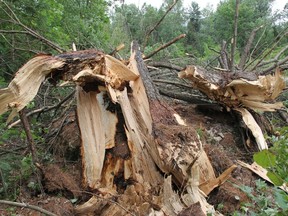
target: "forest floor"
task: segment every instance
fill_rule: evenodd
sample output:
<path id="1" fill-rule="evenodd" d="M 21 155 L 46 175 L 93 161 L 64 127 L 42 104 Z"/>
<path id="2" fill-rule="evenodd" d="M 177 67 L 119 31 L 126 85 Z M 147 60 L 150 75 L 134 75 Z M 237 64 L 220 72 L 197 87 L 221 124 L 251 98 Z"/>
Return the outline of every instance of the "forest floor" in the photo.
<path id="1" fill-rule="evenodd" d="M 36 181 L 33 175 L 28 179 L 21 183 L 17 200 L 19 202 L 27 203 L 38 206 L 58 215 L 74 215 L 73 210 L 73 205 L 81 204 L 89 199 L 93 193 L 97 195 L 97 191 L 86 192 L 82 185 L 81 178 L 81 159 L 79 130 L 76 122 L 76 112 L 72 108 L 69 113 L 64 117 L 60 118 L 53 123 L 48 134 L 45 138 L 45 144 L 40 147 L 50 155 L 48 161 L 43 167 L 44 178 L 42 183 L 45 194 L 39 193 L 27 186 L 32 180 Z M 240 160 L 250 164 L 252 162 L 255 149 L 245 146 L 240 132 L 239 125 L 231 114 L 227 112 L 216 105 L 195 105 L 189 104 L 175 100 L 169 100 L 169 104 L 185 119 L 186 123 L 194 127 L 202 140 L 204 148 L 213 166 L 216 176 L 218 176 L 233 164 L 237 165 L 236 160 Z M 217 188 L 212 191 L 207 198 L 208 202 L 211 204 L 224 215 L 230 215 L 234 212 L 240 210 L 242 203 L 249 203 L 249 198 L 238 186 L 247 186 L 253 188 L 255 187 L 255 180 L 260 178 L 254 175 L 251 171 L 238 165 L 227 181 Z M 5 205 L 0 205 L 0 215 L 42 215 L 38 212 L 27 208 L 18 208 Z"/>

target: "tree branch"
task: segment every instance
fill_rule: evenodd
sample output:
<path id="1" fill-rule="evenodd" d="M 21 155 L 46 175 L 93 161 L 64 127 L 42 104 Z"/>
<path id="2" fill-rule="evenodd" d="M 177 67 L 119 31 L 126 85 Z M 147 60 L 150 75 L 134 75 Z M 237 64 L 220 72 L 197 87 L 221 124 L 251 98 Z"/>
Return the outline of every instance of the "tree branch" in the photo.
<path id="1" fill-rule="evenodd" d="M 184 70 L 182 69 L 184 68 L 170 63 L 164 62 L 152 62 L 148 64 L 148 66 L 159 67 L 166 68 L 178 71 Z"/>
<path id="2" fill-rule="evenodd" d="M 287 62 L 288 62 L 288 56 L 286 56 L 286 57 L 278 62 L 277 62 L 273 65 L 266 69 L 261 72 L 261 75 L 265 75 L 268 74 L 274 69 L 278 67 Z"/>
<path id="3" fill-rule="evenodd" d="M 229 61 L 227 52 L 226 47 L 227 49 L 227 42 L 223 40 L 221 46 L 221 48 L 219 60 L 220 64 L 223 69 L 230 70 L 229 67 L 230 69 L 229 65 Z"/>
<path id="4" fill-rule="evenodd" d="M 191 85 L 187 85 L 179 82 L 172 81 L 160 79 L 152 79 L 153 82 L 159 83 L 170 84 L 178 86 L 183 87 L 190 89 L 191 89 Z"/>
<path id="5" fill-rule="evenodd" d="M 0 33 L 17 34 L 28 34 L 28 35 L 30 34 L 26 31 L 11 30 L 0 30 Z"/>
<path id="6" fill-rule="evenodd" d="M 247 58 L 249 54 L 252 44 L 252 42 L 253 42 L 257 31 L 263 27 L 263 25 L 253 30 L 250 35 L 243 52 L 241 55 L 241 60 L 240 58 L 239 66 L 240 70 L 243 70 L 247 60 Z"/>
<path id="7" fill-rule="evenodd" d="M 34 164 L 38 163 L 38 158 L 37 158 L 35 146 L 34 139 L 33 139 L 30 127 L 28 119 L 25 112 L 26 112 L 25 108 L 18 112 L 20 113 L 19 114 L 20 118 L 23 125 L 24 131 L 25 131 L 29 146 L 30 151 L 31 153 L 32 159 Z"/>
<path id="8" fill-rule="evenodd" d="M 230 69 L 233 73 L 234 71 L 234 59 L 235 53 L 237 42 L 237 37 L 238 29 L 237 24 L 238 26 L 239 9 L 239 0 L 236 0 L 235 16 L 234 19 L 234 31 L 232 44 L 231 51 L 231 65 Z"/>
<path id="9" fill-rule="evenodd" d="M 32 111 L 26 114 L 27 118 L 28 117 L 35 114 L 43 112 L 48 112 L 54 109 L 58 109 L 61 105 L 71 98 L 75 93 L 75 90 L 73 91 L 61 101 L 57 104 L 52 106 L 46 106 Z M 8 129 L 12 128 L 13 127 L 21 122 L 20 118 L 19 120 L 16 121 L 8 125 Z"/>
<path id="10" fill-rule="evenodd" d="M 281 55 L 287 50 L 288 50 L 288 45 L 285 47 L 281 50 L 280 50 L 279 54 L 278 52 L 277 54 L 274 58 L 269 60 L 270 61 L 264 61 L 257 66 L 260 67 L 274 62 L 278 62 Z"/>
<path id="11" fill-rule="evenodd" d="M 185 35 L 187 34 L 182 34 L 180 35 L 167 43 L 161 46 L 155 50 L 151 53 L 144 57 L 143 59 L 147 59 L 151 57 L 160 51 L 171 45 L 181 39 L 187 36 Z"/>
<path id="12" fill-rule="evenodd" d="M 255 70 L 260 63 L 274 50 L 277 45 L 281 40 L 284 36 L 287 36 L 288 32 L 285 32 L 284 34 L 280 36 L 280 37 L 273 45 L 260 60 L 255 64 L 251 70 L 251 71 Z"/>
<path id="13" fill-rule="evenodd" d="M 148 32 L 145 37 L 143 47 L 143 51 L 144 51 L 147 44 L 149 38 L 152 32 L 159 26 L 166 16 L 173 8 L 179 0 L 174 0 L 173 4 L 169 6 L 169 7 L 162 17 L 161 18 Z"/>
<path id="14" fill-rule="evenodd" d="M 15 202 L 3 200 L 0 200 L 0 203 L 3 204 L 10 205 L 14 206 L 27 208 L 32 209 L 36 211 L 40 212 L 48 216 L 57 216 L 57 215 L 53 213 L 41 208 L 37 206 L 24 203 Z"/>
<path id="15" fill-rule="evenodd" d="M 3 0 L 2 1 L 6 7 L 12 15 L 11 15 L 4 10 L 4 11 L 13 21 L 14 22 L 26 30 L 28 34 L 36 38 L 52 48 L 61 53 L 65 51 L 66 50 L 62 48 L 49 40 L 33 30 L 22 23 L 14 12 L 7 3 Z"/>

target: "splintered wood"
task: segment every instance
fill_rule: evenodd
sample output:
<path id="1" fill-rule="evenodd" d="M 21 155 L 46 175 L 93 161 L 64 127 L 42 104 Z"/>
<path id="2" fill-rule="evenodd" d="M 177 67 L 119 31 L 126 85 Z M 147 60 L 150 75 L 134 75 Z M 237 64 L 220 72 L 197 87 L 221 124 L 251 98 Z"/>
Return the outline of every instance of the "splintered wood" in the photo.
<path id="1" fill-rule="evenodd" d="M 42 82 L 48 77 L 55 85 L 59 80 L 76 83 L 77 101 L 77 112 L 82 144 L 81 148 L 83 171 L 83 183 L 87 188 L 98 192 L 89 201 L 76 207 L 76 212 L 80 214 L 121 215 L 129 214 L 140 215 L 176 215 L 197 206 L 199 216 L 209 213 L 219 215 L 212 206 L 208 204 L 205 198 L 213 189 L 223 183 L 236 167 L 232 166 L 216 179 L 213 169 L 195 129 L 186 125 L 184 120 L 163 100 L 150 78 L 137 44 L 133 42 L 130 60 L 126 64 L 112 57 L 96 50 L 77 51 L 53 56 L 45 55 L 37 56 L 25 64 L 17 73 L 8 88 L 0 90 L 0 114 L 12 110 L 9 120 L 29 103 L 35 96 Z M 283 105 L 279 103 L 272 103 L 284 87 L 278 70 L 274 76 L 261 77 L 257 80 L 248 80 L 243 78 L 225 83 L 219 74 L 214 74 L 212 78 L 213 82 L 208 82 L 203 72 L 195 67 L 189 67 L 179 75 L 191 79 L 197 88 L 211 98 L 239 112 L 257 140 L 260 149 L 267 148 L 264 138 L 247 112 L 248 108 L 262 111 L 278 109 Z M 178 191 L 173 190 L 173 185 L 178 187 Z"/>
<path id="2" fill-rule="evenodd" d="M 256 141 L 259 150 L 267 149 L 268 147 L 264 137 L 263 132 L 249 110 L 254 110 L 255 112 L 274 111 L 282 108 L 283 106 L 282 102 L 275 102 L 275 100 L 283 90 L 285 87 L 285 82 L 278 67 L 274 75 L 258 76 L 254 73 L 249 73 L 245 72 L 237 73 L 214 71 L 210 71 L 208 72 L 201 68 L 194 66 L 187 66 L 184 70 L 179 73 L 179 77 L 191 80 L 193 88 L 197 89 L 206 95 L 211 99 L 225 106 L 229 110 L 236 110 L 242 117 L 243 121 L 252 133 Z"/>
<path id="3" fill-rule="evenodd" d="M 187 126 L 178 114 L 163 101 L 148 74 L 138 46 L 134 43 L 128 66 L 113 57 L 95 50 L 77 51 L 53 56 L 43 55 L 33 58 L 22 67 L 8 87 L 1 90 L 0 114 L 12 109 L 11 118 L 34 98 L 42 82 L 47 76 L 53 82 L 63 81 L 76 83 L 78 122 L 81 134 L 82 148 L 83 182 L 86 187 L 99 192 L 97 196 L 92 196 L 89 201 L 76 207 L 76 213 L 81 214 L 87 214 L 97 212 L 103 215 L 123 215 L 129 213 L 140 215 L 156 215 L 163 214 L 176 215 L 195 204 L 199 205 L 203 214 L 216 211 L 207 203 L 203 194 L 199 189 L 199 185 L 216 179 L 215 175 L 210 162 L 194 129 Z M 172 182 L 182 188 L 181 194 L 172 190 Z M 117 197 L 117 201 L 111 201 Z"/>

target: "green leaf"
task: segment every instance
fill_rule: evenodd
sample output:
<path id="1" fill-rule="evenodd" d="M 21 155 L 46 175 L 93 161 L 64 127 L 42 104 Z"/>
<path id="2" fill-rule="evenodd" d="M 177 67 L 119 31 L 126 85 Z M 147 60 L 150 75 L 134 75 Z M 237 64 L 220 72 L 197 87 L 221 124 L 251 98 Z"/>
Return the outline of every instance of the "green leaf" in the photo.
<path id="1" fill-rule="evenodd" d="M 275 200 L 277 205 L 285 211 L 288 211 L 288 196 L 285 192 L 278 189 L 277 189 L 275 193 Z"/>
<path id="2" fill-rule="evenodd" d="M 276 162 L 276 155 L 269 151 L 269 150 L 266 149 L 254 154 L 253 157 L 254 161 L 258 164 L 264 168 L 267 168 L 275 166 Z"/>
<path id="3" fill-rule="evenodd" d="M 276 174 L 272 172 L 270 172 L 268 171 L 267 175 L 271 181 L 272 181 L 274 185 L 279 186 L 281 186 L 283 183 L 284 182 L 283 179 Z"/>

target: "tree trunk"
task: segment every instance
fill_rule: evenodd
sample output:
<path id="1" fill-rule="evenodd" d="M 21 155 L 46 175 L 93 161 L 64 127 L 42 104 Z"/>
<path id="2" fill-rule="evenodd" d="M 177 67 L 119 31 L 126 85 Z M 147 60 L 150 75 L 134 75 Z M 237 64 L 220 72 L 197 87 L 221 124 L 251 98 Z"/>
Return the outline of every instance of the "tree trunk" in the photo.
<path id="1" fill-rule="evenodd" d="M 87 202 L 76 207 L 76 213 L 84 215 L 172 215 L 183 214 L 193 208 L 198 209 L 197 215 L 202 215 L 211 212 L 218 214 L 206 201 L 204 196 L 209 194 L 211 190 L 225 181 L 236 166 L 232 166 L 216 179 L 214 172 L 195 129 L 186 125 L 184 120 L 162 99 L 148 72 L 137 43 L 133 42 L 131 56 L 127 64 L 96 50 L 88 50 L 61 54 L 57 56 L 41 55 L 32 59 L 21 68 L 7 88 L 0 90 L 0 114 L 12 109 L 10 118 L 25 107 L 35 96 L 43 80 L 47 77 L 53 82 L 61 80 L 75 83 L 77 95 L 77 112 L 82 144 L 83 183 L 92 196 Z M 195 87 L 208 96 L 211 100 L 215 100 L 223 105 L 240 113 L 245 123 L 250 126 L 253 134 L 257 137 L 261 147 L 265 149 L 265 141 L 260 128 L 256 128 L 255 121 L 247 109 L 253 109 L 272 110 L 280 108 L 281 104 L 266 104 L 267 100 L 275 99 L 284 86 L 280 73 L 276 72 L 275 76 L 259 77 L 252 77 L 248 74 L 218 73 L 208 72 L 203 69 L 193 66 L 189 66 L 181 72 L 180 76 L 191 79 Z"/>

